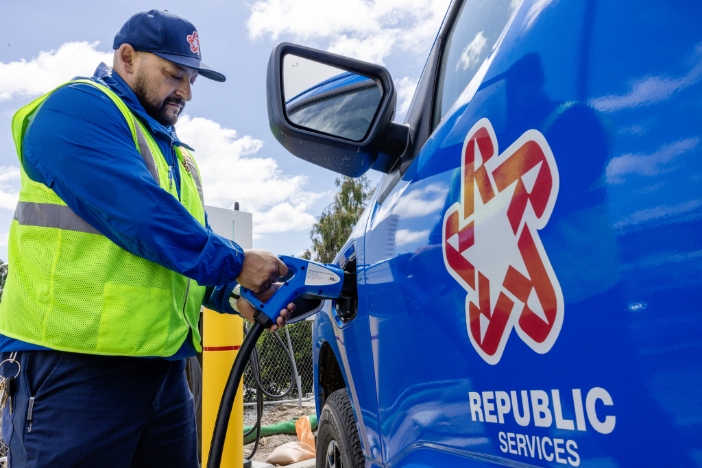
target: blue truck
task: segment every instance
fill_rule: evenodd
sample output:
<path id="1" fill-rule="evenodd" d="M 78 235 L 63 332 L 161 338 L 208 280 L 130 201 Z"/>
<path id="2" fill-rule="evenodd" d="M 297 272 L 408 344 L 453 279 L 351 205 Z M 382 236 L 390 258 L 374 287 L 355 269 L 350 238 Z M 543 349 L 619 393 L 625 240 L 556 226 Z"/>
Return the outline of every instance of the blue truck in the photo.
<path id="1" fill-rule="evenodd" d="M 404 123 L 393 122 L 396 100 L 392 78 L 383 67 L 291 44 L 278 45 L 271 56 L 267 82 L 269 117 L 274 135 L 293 155 L 352 178 L 374 169 L 385 174 L 335 263 L 357 279 L 355 287 L 316 316 L 313 333 L 314 379 L 319 421 L 318 468 L 525 466 L 662 467 L 702 466 L 702 7 L 699 1 L 611 0 L 455 0 L 451 4 L 430 53 Z M 305 85 L 301 63 L 313 62 L 307 77 L 319 84 Z"/>

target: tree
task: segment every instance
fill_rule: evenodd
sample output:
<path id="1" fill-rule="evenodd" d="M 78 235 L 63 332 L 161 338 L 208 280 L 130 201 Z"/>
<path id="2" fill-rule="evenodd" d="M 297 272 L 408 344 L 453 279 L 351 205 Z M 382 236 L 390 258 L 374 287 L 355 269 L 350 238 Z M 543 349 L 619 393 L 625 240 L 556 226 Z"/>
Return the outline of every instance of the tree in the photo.
<path id="1" fill-rule="evenodd" d="M 4 289 L 7 276 L 8 272 L 8 265 L 2 260 L 0 260 L 0 300 L 1 300 Z"/>
<path id="2" fill-rule="evenodd" d="M 310 234 L 313 245 L 312 252 L 306 251 L 302 258 L 313 258 L 323 263 L 330 263 L 349 237 L 354 227 L 364 210 L 367 201 L 371 196 L 373 192 L 370 188 L 370 183 L 365 176 L 355 179 L 345 176 L 336 179 L 335 183 L 339 190 L 335 195 L 333 203 L 326 208 L 313 226 Z"/>

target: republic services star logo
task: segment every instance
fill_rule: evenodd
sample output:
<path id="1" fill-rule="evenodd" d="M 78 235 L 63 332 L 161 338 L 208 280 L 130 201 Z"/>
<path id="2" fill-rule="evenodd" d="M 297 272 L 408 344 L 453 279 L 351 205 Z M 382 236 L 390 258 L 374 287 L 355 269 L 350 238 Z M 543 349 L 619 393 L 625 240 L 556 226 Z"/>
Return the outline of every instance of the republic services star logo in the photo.
<path id="1" fill-rule="evenodd" d="M 542 134 L 535 130 L 528 130 L 500 155 L 494 129 L 488 119 L 480 119 L 468 133 L 463 146 L 461 170 L 461 199 L 449 208 L 443 219 L 443 255 L 446 268 L 455 280 L 467 291 L 466 308 L 468 335 L 475 349 L 486 362 L 493 365 L 499 362 L 512 329 L 527 345 L 540 354 L 548 352 L 555 342 L 563 323 L 564 303 L 561 289 L 538 233 L 548 222 L 558 194 L 559 176 L 555 160 L 548 144 Z"/>

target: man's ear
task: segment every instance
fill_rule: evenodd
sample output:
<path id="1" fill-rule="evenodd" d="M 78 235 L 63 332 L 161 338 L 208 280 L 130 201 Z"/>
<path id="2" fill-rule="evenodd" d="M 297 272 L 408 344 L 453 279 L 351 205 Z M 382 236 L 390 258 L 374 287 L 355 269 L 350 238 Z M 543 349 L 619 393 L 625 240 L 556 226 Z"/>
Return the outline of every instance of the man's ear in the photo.
<path id="1" fill-rule="evenodd" d="M 130 44 L 122 44 L 115 52 L 113 68 L 123 70 L 126 74 L 130 75 L 135 72 L 137 57 L 138 53 Z"/>

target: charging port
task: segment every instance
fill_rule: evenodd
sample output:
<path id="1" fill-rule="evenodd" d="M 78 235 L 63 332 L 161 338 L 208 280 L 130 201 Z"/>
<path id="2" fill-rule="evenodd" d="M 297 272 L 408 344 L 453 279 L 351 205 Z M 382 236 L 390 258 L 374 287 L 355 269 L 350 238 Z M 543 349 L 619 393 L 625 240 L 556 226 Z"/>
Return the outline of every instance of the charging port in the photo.
<path id="1" fill-rule="evenodd" d="M 340 296 L 336 301 L 335 309 L 337 317 L 344 323 L 351 321 L 356 317 L 358 304 L 357 282 L 356 269 L 356 257 L 354 253 L 346 262 L 342 267 L 344 271 L 344 282 Z"/>

